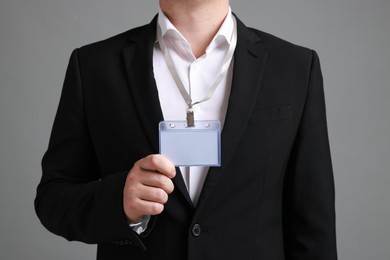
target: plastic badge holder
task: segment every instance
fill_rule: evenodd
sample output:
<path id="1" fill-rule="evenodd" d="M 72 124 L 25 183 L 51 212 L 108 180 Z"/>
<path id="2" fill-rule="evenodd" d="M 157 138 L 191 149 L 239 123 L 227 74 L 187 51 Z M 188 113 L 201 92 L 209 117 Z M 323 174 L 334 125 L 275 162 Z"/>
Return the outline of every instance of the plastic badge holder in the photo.
<path id="1" fill-rule="evenodd" d="M 194 127 L 187 127 L 186 121 L 163 121 L 159 123 L 160 153 L 161 154 L 170 160 L 177 166 L 221 166 L 221 125 L 219 121 L 196 121 Z"/>

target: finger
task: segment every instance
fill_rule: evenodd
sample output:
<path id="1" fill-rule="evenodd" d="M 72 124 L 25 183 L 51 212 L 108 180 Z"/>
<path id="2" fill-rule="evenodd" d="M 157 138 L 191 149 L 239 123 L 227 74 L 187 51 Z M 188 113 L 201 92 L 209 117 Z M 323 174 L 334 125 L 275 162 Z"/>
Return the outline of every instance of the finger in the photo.
<path id="1" fill-rule="evenodd" d="M 140 192 L 139 198 L 142 200 L 164 204 L 168 201 L 168 195 L 163 189 L 152 187 L 144 186 Z"/>
<path id="2" fill-rule="evenodd" d="M 164 209 L 164 205 L 160 203 L 146 200 L 138 199 L 138 200 L 133 202 L 132 205 L 132 210 L 136 211 L 140 214 L 138 215 L 157 215 L 161 213 Z"/>
<path id="3" fill-rule="evenodd" d="M 131 194 L 128 193 L 124 195 L 123 205 L 125 214 L 130 224 L 138 221 L 143 215 L 155 215 L 159 214 L 163 211 L 164 205 L 168 200 L 168 194 L 161 189 L 143 186 L 142 188 L 138 189 L 135 193 Z"/>
<path id="4" fill-rule="evenodd" d="M 175 167 L 172 162 L 163 156 L 158 154 L 153 154 L 155 155 L 150 155 L 144 158 L 139 161 L 139 165 L 143 170 L 156 171 L 157 171 L 165 175 L 170 178 L 172 178 L 176 175 L 176 171 Z"/>
<path id="5" fill-rule="evenodd" d="M 141 184 L 152 187 L 159 188 L 163 190 L 168 194 L 172 193 L 174 189 L 174 185 L 171 179 L 164 175 L 157 172 L 148 171 L 144 171 L 142 175 L 140 176 L 139 176 Z"/>

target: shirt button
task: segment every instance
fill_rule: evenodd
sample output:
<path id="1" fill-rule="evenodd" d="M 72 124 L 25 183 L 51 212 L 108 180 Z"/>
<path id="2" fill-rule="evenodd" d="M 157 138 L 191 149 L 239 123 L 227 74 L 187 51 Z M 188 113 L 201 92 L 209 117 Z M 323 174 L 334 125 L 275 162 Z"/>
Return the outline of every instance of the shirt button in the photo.
<path id="1" fill-rule="evenodd" d="M 199 224 L 194 224 L 193 228 L 192 229 L 192 234 L 195 238 L 196 237 L 200 236 L 201 232 L 201 228 Z"/>

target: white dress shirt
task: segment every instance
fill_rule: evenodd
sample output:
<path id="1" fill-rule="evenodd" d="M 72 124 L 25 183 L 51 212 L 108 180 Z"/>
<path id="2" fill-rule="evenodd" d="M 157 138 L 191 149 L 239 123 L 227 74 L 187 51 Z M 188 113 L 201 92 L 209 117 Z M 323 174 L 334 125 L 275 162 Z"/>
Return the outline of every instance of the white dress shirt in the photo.
<path id="1" fill-rule="evenodd" d="M 207 48 L 205 54 L 198 58 L 194 56 L 190 44 L 169 20 L 160 9 L 158 19 L 158 25 L 161 29 L 161 34 L 165 41 L 169 53 L 175 66 L 177 72 L 184 86 L 194 102 L 198 101 L 204 98 L 218 75 L 224 62 L 224 59 L 229 49 L 233 33 L 235 20 L 229 8 L 226 18 L 218 32 Z M 164 118 L 164 120 L 185 120 L 188 106 L 179 91 L 170 72 L 165 60 L 157 39 L 154 49 L 153 60 L 154 74 L 158 90 L 160 102 Z M 231 61 L 228 71 L 214 93 L 211 99 L 205 102 L 194 106 L 195 120 L 219 120 L 223 126 L 225 119 L 231 87 L 233 62 Z M 182 175 L 192 202 L 196 207 L 209 167 L 197 167 L 180 167 Z"/>
<path id="2" fill-rule="evenodd" d="M 177 30 L 161 10 L 159 11 L 158 20 L 162 35 L 177 72 L 184 86 L 194 102 L 203 99 L 218 75 L 223 65 L 224 59 L 229 50 L 235 26 L 236 21 L 229 6 L 228 13 L 221 27 L 207 48 L 205 54 L 197 59 L 192 52 L 191 46 L 181 33 Z M 165 60 L 157 39 L 154 47 L 153 58 L 153 65 L 154 75 L 158 90 L 160 103 L 163 114 L 165 120 L 185 120 L 188 106 L 179 91 L 170 72 Z M 227 110 L 232 81 L 233 67 L 233 60 L 232 58 L 228 71 L 214 93 L 211 99 L 207 101 L 194 106 L 195 120 L 219 120 L 223 126 Z M 192 202 L 196 206 L 205 180 L 208 172 L 209 167 L 200 167 L 180 167 L 182 175 Z M 129 225 L 136 232 L 141 235 L 146 229 L 151 216 L 145 214 L 139 222 Z"/>

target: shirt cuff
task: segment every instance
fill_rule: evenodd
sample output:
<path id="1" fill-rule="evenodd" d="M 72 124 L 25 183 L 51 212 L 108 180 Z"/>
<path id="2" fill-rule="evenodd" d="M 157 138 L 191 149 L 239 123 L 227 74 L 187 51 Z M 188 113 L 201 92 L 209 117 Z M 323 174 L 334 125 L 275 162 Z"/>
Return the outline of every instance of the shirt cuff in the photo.
<path id="1" fill-rule="evenodd" d="M 144 215 L 139 221 L 135 223 L 129 224 L 130 228 L 139 235 L 143 233 L 146 229 L 150 219 L 150 215 Z"/>

